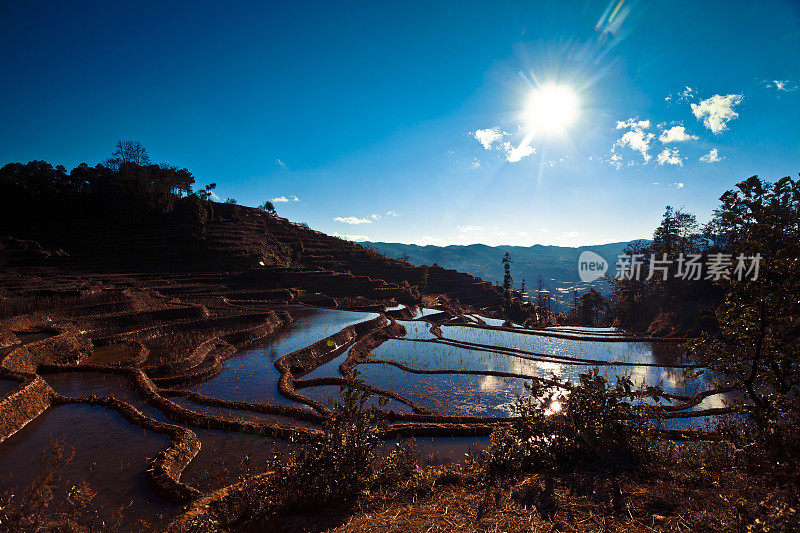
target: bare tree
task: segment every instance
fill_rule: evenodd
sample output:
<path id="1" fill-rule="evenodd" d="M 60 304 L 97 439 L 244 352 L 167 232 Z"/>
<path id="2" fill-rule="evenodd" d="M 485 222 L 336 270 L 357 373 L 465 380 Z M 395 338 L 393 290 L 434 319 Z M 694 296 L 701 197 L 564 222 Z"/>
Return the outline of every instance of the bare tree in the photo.
<path id="1" fill-rule="evenodd" d="M 125 163 L 133 163 L 141 166 L 148 165 L 151 163 L 146 150 L 139 141 L 118 141 L 114 151 L 112 153 L 112 157 L 106 161 L 106 166 L 115 170 Z"/>

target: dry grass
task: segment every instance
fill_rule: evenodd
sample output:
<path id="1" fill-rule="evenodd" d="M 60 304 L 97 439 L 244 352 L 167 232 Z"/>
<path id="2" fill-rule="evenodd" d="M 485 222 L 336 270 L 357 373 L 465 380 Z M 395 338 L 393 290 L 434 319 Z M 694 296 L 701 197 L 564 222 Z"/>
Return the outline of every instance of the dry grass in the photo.
<path id="1" fill-rule="evenodd" d="M 338 533 L 381 532 L 413 533 L 455 531 L 461 532 L 600 531 L 747 531 L 751 525 L 758 531 L 757 519 L 766 522 L 788 500 L 784 489 L 767 480 L 730 472 L 719 475 L 701 471 L 664 470 L 651 477 L 620 477 L 609 479 L 589 472 L 560 476 L 550 481 L 541 477 L 530 477 L 515 485 L 504 487 L 498 491 L 488 491 L 476 476 L 461 467 L 449 467 L 430 471 L 415 486 L 366 497 L 351 516 L 334 526 L 331 521 L 347 512 L 334 510 L 321 517 L 287 517 L 279 522 L 281 531 L 326 531 Z"/>

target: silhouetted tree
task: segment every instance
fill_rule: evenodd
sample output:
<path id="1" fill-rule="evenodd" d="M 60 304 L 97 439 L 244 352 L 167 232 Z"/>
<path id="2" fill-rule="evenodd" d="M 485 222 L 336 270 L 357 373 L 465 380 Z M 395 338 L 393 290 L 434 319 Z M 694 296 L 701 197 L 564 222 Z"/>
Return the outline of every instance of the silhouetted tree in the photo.
<path id="1" fill-rule="evenodd" d="M 713 282 L 725 291 L 725 297 L 716 312 L 718 327 L 706 333 L 695 349 L 710 366 L 733 377 L 743 385 L 753 403 L 768 410 L 780 407 L 787 399 L 800 393 L 800 282 L 800 181 L 786 177 L 772 184 L 753 176 L 722 195 L 720 205 L 706 229 L 706 234 L 714 244 L 711 250 L 716 253 L 729 253 L 732 261 L 730 276 Z M 756 280 L 753 263 L 745 257 L 760 253 Z M 743 255 L 744 276 L 736 272 L 739 254 Z"/>
<path id="2" fill-rule="evenodd" d="M 272 202 L 270 201 L 266 201 L 257 208 L 259 209 L 266 212 L 270 214 L 276 214 L 276 210 Z"/>
<path id="3" fill-rule="evenodd" d="M 138 141 L 118 141 L 111 157 L 106 162 L 106 166 L 114 170 L 119 169 L 124 163 L 132 163 L 141 166 L 145 166 L 150 164 L 150 160 L 146 150 Z"/>
<path id="4" fill-rule="evenodd" d="M 238 203 L 236 199 L 232 198 L 227 198 L 224 203 L 227 204 L 231 205 L 235 205 Z"/>

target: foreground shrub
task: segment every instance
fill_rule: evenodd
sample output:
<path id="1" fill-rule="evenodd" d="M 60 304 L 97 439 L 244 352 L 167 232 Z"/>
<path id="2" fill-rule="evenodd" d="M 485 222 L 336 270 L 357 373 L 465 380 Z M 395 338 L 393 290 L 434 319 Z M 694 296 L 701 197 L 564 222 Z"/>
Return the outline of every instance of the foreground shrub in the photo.
<path id="1" fill-rule="evenodd" d="M 528 395 L 519 397 L 513 409 L 518 418 L 510 425 L 499 427 L 492 435 L 485 471 L 490 479 L 519 474 L 552 471 L 565 466 L 588 465 L 617 468 L 627 468 L 637 464 L 644 443 L 641 428 L 624 421 L 632 418 L 633 408 L 628 401 L 635 398 L 629 378 L 619 378 L 615 386 L 611 387 L 595 368 L 589 373 L 580 375 L 580 383 L 574 387 L 566 383 L 561 386 L 535 381 L 526 385 Z"/>
<path id="2" fill-rule="evenodd" d="M 371 395 L 355 380 L 350 384 L 340 387 L 341 401 L 334 402 L 332 418 L 324 423 L 322 435 L 302 443 L 290 472 L 291 491 L 288 495 L 288 503 L 301 506 L 306 504 L 325 505 L 351 500 L 356 497 L 368 486 L 375 474 L 379 457 L 381 416 L 379 410 L 366 405 Z"/>

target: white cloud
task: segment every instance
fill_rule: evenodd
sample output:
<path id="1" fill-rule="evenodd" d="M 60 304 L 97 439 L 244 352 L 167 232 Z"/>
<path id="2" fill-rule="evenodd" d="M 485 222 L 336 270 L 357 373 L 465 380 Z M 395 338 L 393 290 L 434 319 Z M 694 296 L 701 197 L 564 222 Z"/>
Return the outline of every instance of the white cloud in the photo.
<path id="1" fill-rule="evenodd" d="M 284 196 L 280 196 L 271 199 L 271 202 L 276 203 L 284 203 L 289 202 L 289 199 Z"/>
<path id="2" fill-rule="evenodd" d="M 476 158 L 475 158 L 471 164 L 471 167 L 475 168 L 479 168 L 481 165 L 480 161 Z"/>
<path id="3" fill-rule="evenodd" d="M 505 231 L 501 230 L 495 230 L 494 232 L 493 230 L 493 235 L 498 236 L 506 236 L 507 234 Z"/>
<path id="4" fill-rule="evenodd" d="M 347 240 L 357 242 L 367 241 L 369 240 L 368 236 L 364 235 L 353 235 L 334 233 L 333 236 L 341 238 Z"/>
<path id="5" fill-rule="evenodd" d="M 479 231 L 483 231 L 484 228 L 482 226 L 472 225 L 468 225 L 466 226 L 457 226 L 460 231 L 465 232 Z"/>
<path id="6" fill-rule="evenodd" d="M 683 166 L 683 161 L 677 148 L 665 148 L 657 157 L 658 165 L 662 165 L 667 164 L 672 165 Z"/>
<path id="7" fill-rule="evenodd" d="M 275 160 L 275 164 L 280 167 L 285 169 L 289 168 L 287 166 L 280 158 L 276 158 Z"/>
<path id="8" fill-rule="evenodd" d="M 682 182 L 675 182 L 669 186 L 672 188 L 679 189 L 685 188 L 684 187 L 684 183 Z"/>
<path id="9" fill-rule="evenodd" d="M 515 148 L 510 142 L 504 142 L 503 147 L 506 153 L 506 160 L 512 163 L 520 161 L 523 158 L 532 155 L 536 150 L 528 144 L 523 144 Z"/>
<path id="10" fill-rule="evenodd" d="M 616 125 L 616 129 L 649 129 L 650 125 L 650 119 L 638 121 L 638 116 L 634 118 L 630 118 L 625 121 L 617 121 Z"/>
<path id="11" fill-rule="evenodd" d="M 470 135 L 481 143 L 485 150 L 494 150 L 504 152 L 506 156 L 506 160 L 512 163 L 520 161 L 523 158 L 535 153 L 535 149 L 526 142 L 515 148 L 512 143 L 504 140 L 510 134 L 497 128 L 479 129 Z M 475 159 L 472 164 L 473 167 L 477 167 L 481 164 Z"/>
<path id="12" fill-rule="evenodd" d="M 377 221 L 381 220 L 381 216 L 374 213 L 369 217 L 372 218 L 372 219 Z"/>
<path id="13" fill-rule="evenodd" d="M 480 142 L 486 150 L 491 150 L 494 143 L 499 143 L 507 133 L 503 132 L 498 128 L 489 128 L 485 129 L 480 129 L 474 132 L 473 137 Z"/>
<path id="14" fill-rule="evenodd" d="M 712 148 L 709 153 L 702 156 L 698 159 L 702 162 L 709 164 L 715 163 L 721 161 L 722 158 L 719 156 L 717 148 Z"/>
<path id="15" fill-rule="evenodd" d="M 360 218 L 353 216 L 349 216 L 347 217 L 336 217 L 333 219 L 334 221 L 353 225 L 364 224 L 371 224 L 372 222 L 369 218 Z"/>
<path id="16" fill-rule="evenodd" d="M 715 134 L 719 133 L 727 129 L 727 123 L 739 116 L 734 107 L 743 101 L 743 95 L 737 94 L 729 94 L 724 96 L 715 93 L 712 97 L 702 101 L 698 104 L 691 104 L 691 108 L 693 113 L 698 120 L 702 118 L 705 126 Z"/>
<path id="17" fill-rule="evenodd" d="M 684 126 L 675 126 L 671 128 L 663 131 L 659 137 L 659 141 L 663 143 L 682 142 L 699 139 L 698 137 L 686 133 Z"/>
<path id="18" fill-rule="evenodd" d="M 528 232 L 524 231 L 520 231 L 516 234 L 519 236 L 524 237 L 529 237 L 532 235 Z"/>
<path id="19" fill-rule="evenodd" d="M 387 216 L 397 217 L 401 215 L 395 211 L 391 210 L 389 210 L 386 212 L 386 216 Z"/>
<path id="20" fill-rule="evenodd" d="M 540 231 L 546 233 L 548 233 L 550 230 L 547 228 L 541 228 Z"/>
<path id="21" fill-rule="evenodd" d="M 626 132 L 621 138 L 616 141 L 614 148 L 627 146 L 631 149 L 640 152 L 643 158 L 646 164 L 651 158 L 648 152 L 651 140 L 656 136 L 652 133 L 645 133 L 640 127 Z M 621 158 L 615 159 L 612 154 L 612 165 L 616 166 L 619 163 L 621 163 Z"/>
<path id="22" fill-rule="evenodd" d="M 296 196 L 292 196 L 292 201 L 296 202 L 300 202 L 301 200 Z"/>

